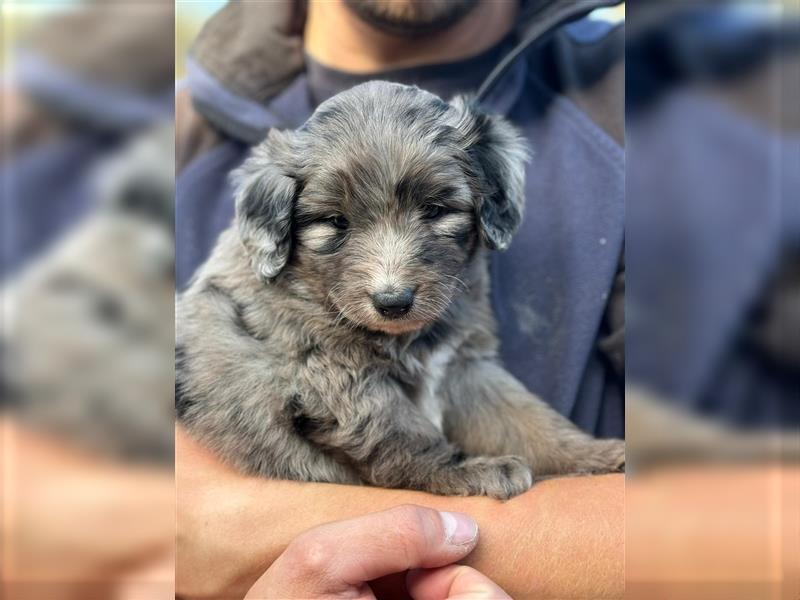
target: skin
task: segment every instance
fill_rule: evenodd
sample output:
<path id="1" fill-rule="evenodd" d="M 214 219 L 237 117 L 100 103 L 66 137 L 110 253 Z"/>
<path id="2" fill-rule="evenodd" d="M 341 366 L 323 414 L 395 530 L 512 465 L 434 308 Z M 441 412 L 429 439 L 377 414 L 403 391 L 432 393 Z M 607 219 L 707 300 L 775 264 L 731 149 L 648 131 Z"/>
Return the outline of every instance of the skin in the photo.
<path id="1" fill-rule="evenodd" d="M 176 435 L 178 519 L 176 590 L 183 599 L 244 596 L 256 581 L 298 535 L 315 526 L 405 504 L 411 504 L 467 514 L 474 518 L 480 529 L 480 543 L 464 562 L 493 580 L 514 598 L 620 598 L 623 592 L 624 522 L 624 477 L 619 474 L 545 481 L 507 503 L 480 497 L 450 498 L 403 490 L 265 480 L 241 476 L 179 430 Z M 404 597 L 401 577 L 382 582 L 380 597 Z"/>
<path id="2" fill-rule="evenodd" d="M 174 486 L 173 473 L 160 469 L 132 466 L 110 461 L 77 449 L 65 441 L 33 430 L 5 416 L 0 422 L 2 497 L 3 512 L 0 527 L 2 539 L 2 586 L 0 596 L 11 599 L 46 598 L 53 600 L 89 600 L 114 597 L 115 593 L 158 600 L 172 597 Z"/>
<path id="3" fill-rule="evenodd" d="M 317 525 L 409 503 L 468 514 L 478 523 L 481 538 L 475 550 L 461 561 L 489 577 L 513 597 L 529 599 L 614 598 L 650 599 L 655 597 L 744 599 L 766 597 L 794 599 L 800 591 L 800 519 L 796 508 L 800 502 L 800 467 L 778 463 L 717 465 L 685 464 L 646 470 L 626 483 L 622 474 L 549 480 L 505 503 L 483 498 L 447 498 L 407 491 L 261 480 L 240 476 L 178 430 L 178 564 L 175 587 L 182 599 L 241 597 L 299 534 Z M 379 598 L 406 598 L 402 575 L 371 583 Z"/>
<path id="4" fill-rule="evenodd" d="M 643 470 L 629 481 L 626 492 L 626 598 L 633 600 L 660 598 L 677 598 L 689 600 L 770 598 L 792 600 L 800 597 L 800 469 L 796 463 L 781 463 L 774 459 L 764 463 L 716 464 L 685 463 Z M 796 437 L 790 443 L 796 447 L 800 440 Z"/>
<path id="5" fill-rule="evenodd" d="M 0 161 L 8 160 L 28 149 L 60 139 L 66 132 L 67 128 L 65 124 L 52 115 L 45 111 L 25 93 L 10 86 L 5 86 L 0 93 L 0 104 L 3 108 L 3 128 L 0 132 Z"/>
<path id="6" fill-rule="evenodd" d="M 490 597 L 496 600 L 510 599 L 502 589 L 472 568 L 450 564 L 468 554 L 477 544 L 479 532 L 476 524 L 469 516 L 458 513 L 445 513 L 414 505 L 403 505 L 384 511 L 319 526 L 297 537 L 248 592 L 246 600 L 281 598 L 300 598 L 304 599 L 342 597 L 367 600 L 376 597 L 368 582 L 387 575 L 411 569 L 407 577 L 407 587 L 414 600 L 440 600 L 444 598 L 467 598 Z"/>
<path id="7" fill-rule="evenodd" d="M 309 2 L 304 41 L 305 51 L 318 62 L 326 66 L 344 70 L 351 73 L 369 73 L 418 65 L 450 62 L 476 55 L 498 43 L 512 27 L 518 12 L 518 3 L 512 0 L 498 0 L 481 2 L 450 28 L 427 36 L 415 37 L 410 43 L 409 38 L 387 34 L 368 25 L 361 20 L 339 0 L 329 1 L 322 0 Z"/>

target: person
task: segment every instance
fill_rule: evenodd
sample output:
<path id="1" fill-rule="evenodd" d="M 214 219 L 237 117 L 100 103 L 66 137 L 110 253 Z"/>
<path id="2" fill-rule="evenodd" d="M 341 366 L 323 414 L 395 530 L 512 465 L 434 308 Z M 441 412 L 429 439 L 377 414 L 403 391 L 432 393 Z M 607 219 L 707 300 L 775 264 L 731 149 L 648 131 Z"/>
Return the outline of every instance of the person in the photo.
<path id="1" fill-rule="evenodd" d="M 186 285 L 234 214 L 229 175 L 271 128 L 299 128 L 320 102 L 365 80 L 382 79 L 420 86 L 448 100 L 458 93 L 478 93 L 485 109 L 503 114 L 519 128 L 534 151 L 526 175 L 527 217 L 508 251 L 491 257 L 492 300 L 499 327 L 502 360 L 512 374 L 580 427 L 602 438 L 624 435 L 623 239 L 624 235 L 623 65 L 624 31 L 620 24 L 586 15 L 609 2 L 456 0 L 445 2 L 343 0 L 336 2 L 229 3 L 208 21 L 189 52 L 186 80 L 177 94 L 176 271 L 179 288 Z M 405 503 L 468 513 L 478 521 L 483 535 L 478 549 L 468 560 L 514 597 L 619 596 L 622 588 L 622 475 L 549 481 L 505 505 L 483 498 L 441 498 L 413 492 L 254 480 L 233 473 L 179 430 L 177 446 L 178 498 L 178 594 L 184 598 L 244 594 L 293 538 L 310 527 Z M 529 561 L 533 549 L 551 559 Z M 576 578 L 572 558 L 588 576 Z"/>
<path id="2" fill-rule="evenodd" d="M 438 511 L 414 505 L 406 505 L 348 520 L 318 526 L 295 539 L 249 591 L 245 600 L 281 598 L 371 597 L 366 587 L 368 581 L 393 573 L 409 570 L 406 581 L 411 596 L 416 600 L 487 598 L 502 600 L 510 598 L 502 589 L 472 568 L 451 563 L 471 552 L 478 540 L 478 525 L 467 515 Z"/>

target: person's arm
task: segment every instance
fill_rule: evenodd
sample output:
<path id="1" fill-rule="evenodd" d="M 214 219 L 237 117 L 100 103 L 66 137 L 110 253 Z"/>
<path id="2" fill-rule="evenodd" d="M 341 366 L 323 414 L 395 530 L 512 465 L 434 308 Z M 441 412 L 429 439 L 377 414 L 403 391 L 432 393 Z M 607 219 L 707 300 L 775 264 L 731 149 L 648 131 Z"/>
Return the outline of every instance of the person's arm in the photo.
<path id="1" fill-rule="evenodd" d="M 2 542 L 3 592 L 10 598 L 46 597 L 51 600 L 81 598 L 128 597 L 146 597 L 154 600 L 170 598 L 172 594 L 174 510 L 175 501 L 173 475 L 168 469 L 122 464 L 83 450 L 68 441 L 32 428 L 12 416 L 4 415 L 0 420 L 2 495 L 3 514 L 0 518 L 0 538 Z"/>
<path id="2" fill-rule="evenodd" d="M 178 502 L 178 532 L 176 592 L 183 600 L 219 597 L 241 598 L 295 537 L 311 527 L 409 503 L 438 509 L 465 513 L 477 520 L 482 534 L 477 549 L 464 561 L 489 577 L 515 598 L 620 598 L 624 590 L 624 475 L 613 475 L 549 480 L 535 485 L 530 491 L 506 503 L 480 497 L 442 497 L 412 491 L 268 480 L 244 477 L 228 468 L 178 429 L 176 439 Z"/>
<path id="3" fill-rule="evenodd" d="M 249 591 L 245 600 L 355 598 L 362 599 L 387 596 L 380 590 L 375 590 L 375 581 L 387 576 L 401 574 L 405 581 L 394 579 L 394 589 L 407 588 L 413 600 L 426 600 L 491 598 L 495 600 L 510 600 L 509 596 L 493 582 L 471 567 L 453 564 L 473 550 L 479 538 L 478 526 L 469 516 L 451 512 L 447 513 L 412 505 L 403 505 L 391 509 L 318 526 L 296 537 Z"/>

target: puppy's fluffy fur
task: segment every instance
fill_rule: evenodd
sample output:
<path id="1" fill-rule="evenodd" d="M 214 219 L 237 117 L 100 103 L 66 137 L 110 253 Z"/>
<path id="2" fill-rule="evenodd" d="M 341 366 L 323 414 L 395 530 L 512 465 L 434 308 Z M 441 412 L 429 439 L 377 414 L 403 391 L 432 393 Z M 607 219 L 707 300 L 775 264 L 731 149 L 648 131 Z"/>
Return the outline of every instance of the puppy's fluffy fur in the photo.
<path id="1" fill-rule="evenodd" d="M 298 132 L 272 132 L 236 174 L 236 225 L 222 234 L 213 253 L 179 301 L 175 404 L 180 420 L 192 434 L 242 471 L 267 477 L 409 488 L 450 495 L 488 495 L 504 499 L 526 490 L 536 476 L 622 469 L 625 448 L 620 440 L 594 440 L 528 392 L 498 362 L 495 328 L 488 297 L 487 250 L 507 247 L 522 218 L 526 149 L 516 131 L 503 119 L 485 114 L 460 98 L 450 104 L 416 88 L 375 81 L 347 91 L 322 104 Z M 375 293 L 413 291 L 413 304 L 402 314 L 389 318 L 374 307 Z"/>

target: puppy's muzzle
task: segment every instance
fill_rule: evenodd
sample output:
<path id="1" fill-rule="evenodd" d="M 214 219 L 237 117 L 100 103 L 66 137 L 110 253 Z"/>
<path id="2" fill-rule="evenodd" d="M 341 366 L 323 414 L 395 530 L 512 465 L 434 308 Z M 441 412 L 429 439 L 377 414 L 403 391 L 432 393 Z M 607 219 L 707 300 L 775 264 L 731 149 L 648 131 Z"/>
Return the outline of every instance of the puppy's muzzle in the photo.
<path id="1" fill-rule="evenodd" d="M 412 306 L 414 301 L 414 292 L 410 288 L 406 288 L 401 291 L 378 292 L 372 295 L 373 304 L 378 313 L 382 316 L 391 319 L 398 318 L 408 313 Z"/>

